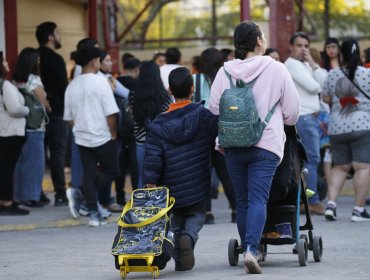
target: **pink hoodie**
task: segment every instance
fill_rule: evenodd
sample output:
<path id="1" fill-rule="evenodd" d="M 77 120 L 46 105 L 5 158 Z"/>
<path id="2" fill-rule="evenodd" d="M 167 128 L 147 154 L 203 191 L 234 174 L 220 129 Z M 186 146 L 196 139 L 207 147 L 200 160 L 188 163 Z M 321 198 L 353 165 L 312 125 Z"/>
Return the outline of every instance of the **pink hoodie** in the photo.
<path id="1" fill-rule="evenodd" d="M 282 159 L 283 155 L 285 141 L 284 124 L 289 125 L 295 125 L 298 119 L 300 110 L 300 101 L 293 81 L 285 66 L 281 63 L 274 60 L 268 56 L 255 56 L 246 60 L 235 59 L 224 64 L 226 71 L 234 78 L 240 79 L 247 83 L 258 77 L 256 82 L 252 89 L 255 102 L 260 119 L 263 121 L 276 102 L 279 101 L 278 105 L 270 121 L 266 127 L 260 141 L 256 146 L 272 152 Z M 211 88 L 209 107 L 210 111 L 215 115 L 219 115 L 219 102 L 224 90 L 230 88 L 230 83 L 222 67 L 218 72 Z"/>

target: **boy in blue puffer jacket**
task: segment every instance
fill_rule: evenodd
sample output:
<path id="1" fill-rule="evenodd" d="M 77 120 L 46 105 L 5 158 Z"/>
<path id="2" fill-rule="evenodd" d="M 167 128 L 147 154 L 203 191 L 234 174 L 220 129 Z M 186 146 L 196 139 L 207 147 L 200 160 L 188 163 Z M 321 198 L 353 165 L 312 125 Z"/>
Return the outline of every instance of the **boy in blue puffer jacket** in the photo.
<path id="1" fill-rule="evenodd" d="M 170 185 L 170 193 L 176 200 L 171 221 L 171 228 L 175 235 L 175 244 L 173 256 L 176 271 L 184 271 L 192 269 L 195 262 L 193 253 L 195 244 L 198 239 L 198 233 L 201 229 L 205 221 L 205 200 L 210 190 L 210 153 L 217 134 L 217 116 L 213 115 L 208 109 L 204 108 L 203 103 L 192 103 L 191 100 L 194 89 L 192 76 L 187 68 L 180 67 L 171 71 L 169 78 L 169 88 L 175 99 L 175 103 L 170 104 L 168 111 L 157 116 L 154 121 L 148 124 L 144 164 L 144 184 L 163 185 Z"/>

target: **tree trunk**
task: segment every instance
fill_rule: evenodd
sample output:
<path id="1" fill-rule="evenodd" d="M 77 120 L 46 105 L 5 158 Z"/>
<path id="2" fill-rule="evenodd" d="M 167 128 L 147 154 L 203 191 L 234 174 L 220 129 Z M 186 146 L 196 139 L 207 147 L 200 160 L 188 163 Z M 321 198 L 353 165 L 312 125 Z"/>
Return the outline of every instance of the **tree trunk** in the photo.
<path id="1" fill-rule="evenodd" d="M 140 39 L 142 43 L 142 47 L 143 47 L 147 32 L 150 25 L 153 21 L 161 9 L 167 4 L 171 2 L 176 2 L 180 0 L 156 0 L 152 5 L 150 9 L 148 17 L 145 20 L 142 24 L 141 26 Z"/>

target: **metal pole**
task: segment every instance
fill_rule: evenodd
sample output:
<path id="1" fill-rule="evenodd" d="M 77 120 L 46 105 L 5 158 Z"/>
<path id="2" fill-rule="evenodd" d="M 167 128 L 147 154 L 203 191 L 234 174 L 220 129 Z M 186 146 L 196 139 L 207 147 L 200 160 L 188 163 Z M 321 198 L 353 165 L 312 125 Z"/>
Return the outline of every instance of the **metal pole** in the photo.
<path id="1" fill-rule="evenodd" d="M 251 19 L 250 12 L 250 1 L 248 0 L 240 0 L 240 19 L 241 23 L 243 21 L 249 20 Z"/>
<path id="2" fill-rule="evenodd" d="M 217 42 L 217 26 L 216 9 L 216 0 L 212 0 L 212 40 L 211 42 L 212 46 L 215 46 Z"/>
<path id="3" fill-rule="evenodd" d="M 325 0 L 324 13 L 324 26 L 325 38 L 326 40 L 329 36 L 330 38 L 330 29 L 329 25 L 330 21 L 330 0 Z"/>

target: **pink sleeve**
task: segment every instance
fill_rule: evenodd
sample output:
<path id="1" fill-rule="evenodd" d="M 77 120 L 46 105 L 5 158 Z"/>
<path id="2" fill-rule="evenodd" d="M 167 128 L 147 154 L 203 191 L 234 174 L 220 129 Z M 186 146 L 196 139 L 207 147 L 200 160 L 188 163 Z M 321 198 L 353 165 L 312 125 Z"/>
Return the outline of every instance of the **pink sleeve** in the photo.
<path id="1" fill-rule="evenodd" d="M 223 84 L 223 80 L 227 78 L 226 77 L 223 70 L 223 67 L 221 67 L 217 74 L 213 83 L 211 87 L 210 94 L 209 106 L 209 110 L 215 115 L 219 115 L 219 105 L 220 99 L 224 90 Z"/>

